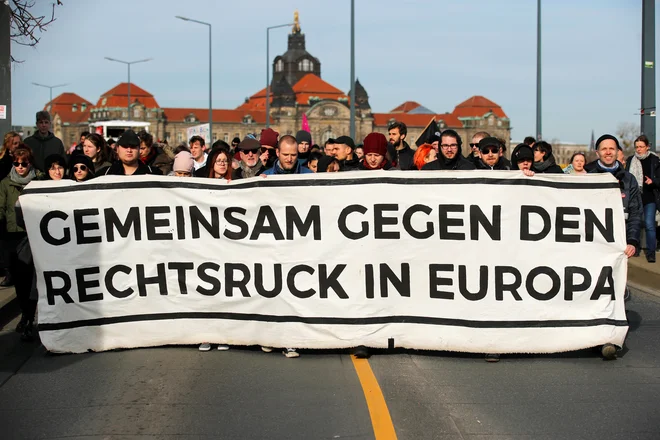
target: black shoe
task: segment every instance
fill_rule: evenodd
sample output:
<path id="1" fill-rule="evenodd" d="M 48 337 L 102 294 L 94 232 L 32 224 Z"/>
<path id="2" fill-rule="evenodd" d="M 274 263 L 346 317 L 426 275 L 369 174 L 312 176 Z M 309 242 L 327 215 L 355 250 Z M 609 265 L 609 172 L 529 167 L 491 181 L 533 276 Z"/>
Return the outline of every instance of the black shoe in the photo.
<path id="1" fill-rule="evenodd" d="M 12 278 L 8 271 L 5 277 L 0 283 L 0 287 L 9 287 L 14 285 L 13 279 Z"/>
<path id="2" fill-rule="evenodd" d="M 354 349 L 353 355 L 354 354 L 356 358 L 363 359 L 368 358 L 369 356 L 368 348 L 365 346 L 359 346 Z"/>
<path id="3" fill-rule="evenodd" d="M 612 344 L 606 344 L 601 347 L 601 354 L 604 360 L 612 360 L 616 359 L 617 355 L 616 353 L 617 351 L 616 347 Z"/>
<path id="4" fill-rule="evenodd" d="M 488 362 L 499 362 L 500 360 L 500 354 L 486 354 L 485 357 L 485 361 Z"/>
<path id="5" fill-rule="evenodd" d="M 15 329 L 16 332 L 19 333 L 23 333 L 26 327 L 28 322 L 27 319 L 23 318 L 22 317 Z"/>
<path id="6" fill-rule="evenodd" d="M 30 342 L 34 340 L 34 326 L 32 322 L 28 322 L 21 336 L 21 340 L 23 341 Z"/>
<path id="7" fill-rule="evenodd" d="M 648 253 L 646 256 L 646 258 L 649 263 L 655 263 L 656 261 L 656 259 L 655 252 L 651 253 Z"/>

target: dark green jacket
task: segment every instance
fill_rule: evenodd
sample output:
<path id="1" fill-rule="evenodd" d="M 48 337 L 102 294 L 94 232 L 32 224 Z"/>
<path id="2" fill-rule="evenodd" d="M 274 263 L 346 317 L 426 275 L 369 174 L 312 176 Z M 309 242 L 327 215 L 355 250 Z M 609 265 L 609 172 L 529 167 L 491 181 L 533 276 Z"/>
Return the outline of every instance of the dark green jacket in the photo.
<path id="1" fill-rule="evenodd" d="M 16 204 L 24 186 L 17 183 L 11 180 L 10 176 L 6 176 L 0 183 L 0 223 L 4 223 L 6 225 L 5 230 L 9 236 L 25 232 L 25 230 L 19 226 L 18 227 L 16 216 Z M 44 175 L 37 171 L 37 176 L 34 180 L 42 180 Z"/>
<path id="2" fill-rule="evenodd" d="M 53 154 L 58 154 L 65 158 L 67 158 L 66 152 L 63 144 L 61 140 L 53 135 L 50 131 L 46 137 L 41 137 L 38 131 L 35 134 L 25 139 L 24 143 L 32 149 L 34 160 L 34 166 L 43 173 L 45 164 L 45 158 Z"/>

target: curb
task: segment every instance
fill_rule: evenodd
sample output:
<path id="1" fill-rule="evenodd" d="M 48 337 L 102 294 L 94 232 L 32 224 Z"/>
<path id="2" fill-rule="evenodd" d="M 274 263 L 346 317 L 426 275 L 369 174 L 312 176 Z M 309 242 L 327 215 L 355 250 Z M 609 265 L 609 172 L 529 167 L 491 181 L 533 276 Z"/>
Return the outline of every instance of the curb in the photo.
<path id="1" fill-rule="evenodd" d="M 18 300 L 14 290 L 12 286 L 11 292 L 6 292 L 9 294 L 0 296 L 0 329 L 5 327 L 10 321 L 18 315 L 19 311 L 19 307 Z M 10 289 L 8 287 L 7 291 Z"/>
<path id="2" fill-rule="evenodd" d="M 651 269 L 647 265 L 632 263 L 628 263 L 628 283 L 633 287 L 655 296 L 660 297 L 660 277 L 660 273 Z"/>

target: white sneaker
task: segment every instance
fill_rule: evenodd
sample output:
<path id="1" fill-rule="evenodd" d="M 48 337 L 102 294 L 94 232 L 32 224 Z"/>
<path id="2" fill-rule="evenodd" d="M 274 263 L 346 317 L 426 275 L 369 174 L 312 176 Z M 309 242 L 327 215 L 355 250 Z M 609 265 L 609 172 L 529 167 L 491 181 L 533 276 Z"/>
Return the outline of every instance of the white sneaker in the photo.
<path id="1" fill-rule="evenodd" d="M 217 350 L 224 351 L 225 351 L 229 350 L 229 346 L 224 344 L 220 344 L 217 346 Z"/>
<path id="2" fill-rule="evenodd" d="M 292 348 L 286 348 L 283 352 L 284 355 L 288 358 L 296 358 L 300 356 L 296 349 Z"/>
<path id="3" fill-rule="evenodd" d="M 269 353 L 273 351 L 273 348 L 271 347 L 261 346 L 261 350 L 266 353 Z"/>
<path id="4" fill-rule="evenodd" d="M 203 352 L 209 351 L 211 350 L 211 346 L 210 343 L 205 343 L 207 342 L 200 344 L 199 348 L 199 351 L 205 351 Z"/>

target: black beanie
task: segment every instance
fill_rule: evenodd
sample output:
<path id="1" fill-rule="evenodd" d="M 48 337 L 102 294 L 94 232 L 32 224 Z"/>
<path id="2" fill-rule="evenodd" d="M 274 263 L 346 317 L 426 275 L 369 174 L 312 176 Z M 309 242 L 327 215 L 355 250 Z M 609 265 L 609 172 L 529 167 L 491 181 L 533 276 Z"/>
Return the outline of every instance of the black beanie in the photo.
<path id="1" fill-rule="evenodd" d="M 88 169 L 88 173 L 84 180 L 88 180 L 95 177 L 95 172 L 94 165 L 91 159 L 87 156 L 81 153 L 74 153 L 71 157 L 69 165 L 69 178 L 75 181 L 74 170 L 75 165 L 80 164 L 84 164 Z"/>
<path id="2" fill-rule="evenodd" d="M 296 140 L 298 143 L 305 142 L 309 143 L 311 145 L 312 141 L 311 134 L 305 130 L 301 130 L 296 133 Z"/>
<path id="3" fill-rule="evenodd" d="M 53 165 L 53 164 L 57 164 L 61 166 L 66 170 L 66 161 L 62 155 L 56 154 L 52 154 L 45 158 L 45 165 L 44 170 L 47 174 L 47 178 L 50 179 L 50 174 L 49 176 L 48 172 Z"/>
<path id="4" fill-rule="evenodd" d="M 603 134 L 605 135 L 600 136 L 596 142 L 595 145 L 595 149 L 598 150 L 599 145 L 602 141 L 607 140 L 613 140 L 616 144 L 616 146 L 618 150 L 622 150 L 622 148 L 619 143 L 617 138 L 612 135 L 608 134 Z"/>
<path id="5" fill-rule="evenodd" d="M 327 168 L 329 167 L 332 162 L 337 161 L 335 160 L 337 159 L 332 156 L 324 156 L 319 159 L 318 158 L 317 167 L 317 173 L 323 172 L 327 172 Z"/>

